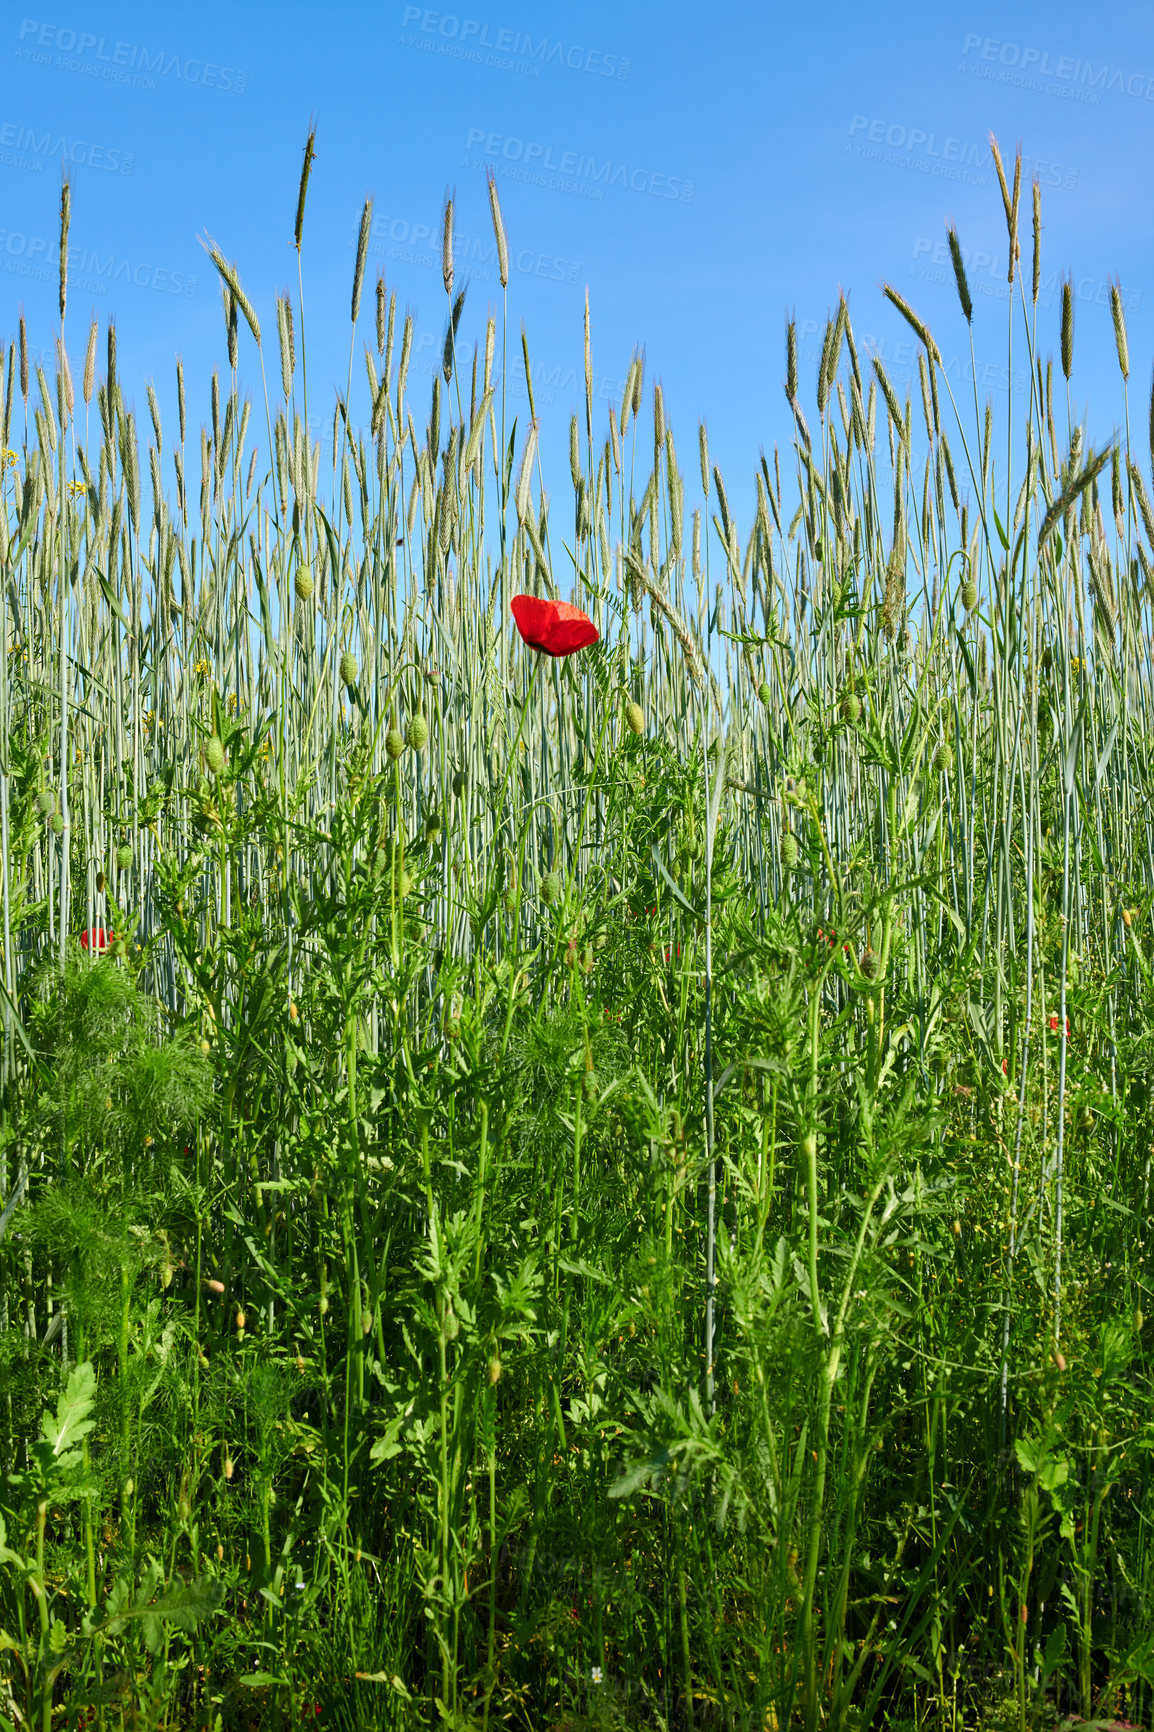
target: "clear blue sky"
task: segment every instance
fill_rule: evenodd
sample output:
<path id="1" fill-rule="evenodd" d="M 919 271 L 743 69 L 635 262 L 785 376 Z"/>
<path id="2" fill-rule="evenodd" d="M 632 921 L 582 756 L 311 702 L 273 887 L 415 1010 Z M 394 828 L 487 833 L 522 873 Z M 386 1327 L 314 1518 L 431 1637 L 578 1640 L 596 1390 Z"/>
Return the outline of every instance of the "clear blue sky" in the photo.
<path id="1" fill-rule="evenodd" d="M 197 238 L 208 232 L 234 261 L 265 329 L 272 392 L 276 387 L 275 292 L 296 284 L 293 225 L 304 140 L 315 117 L 318 149 L 305 218 L 303 265 L 313 423 L 330 424 L 334 386 L 345 389 L 355 237 L 364 197 L 374 197 L 375 231 L 354 366 L 353 418 L 365 419 L 363 341 L 372 342 L 372 283 L 379 266 L 424 339 L 424 370 L 413 365 L 414 403 L 422 407 L 446 322 L 438 230 L 446 190 L 457 194 L 458 284 L 470 280 L 461 339 L 471 348 L 500 294 L 491 249 L 484 165 L 495 166 L 514 265 L 508 300 L 513 359 L 523 321 L 535 366 L 543 451 L 561 503 L 569 415 L 582 406 L 582 311 L 589 288 L 597 389 L 617 402 L 634 346 L 645 345 L 647 389 L 661 378 L 692 505 L 698 502 L 696 430 L 701 417 L 745 529 L 759 448 L 787 450 L 792 430 L 782 391 L 786 315 L 799 318 L 802 395 L 812 426 L 820 329 L 845 287 L 860 347 L 872 339 L 900 382 L 916 375 L 911 333 L 879 293 L 892 280 L 929 322 L 972 414 L 968 340 L 943 246 L 951 219 L 971 260 L 980 397 L 1005 405 L 1006 229 L 986 139 L 993 129 L 1010 164 L 1016 143 L 1044 188 L 1042 349 L 1057 352 L 1059 272 L 1072 272 L 1078 287 L 1073 392 L 1099 439 L 1121 422 L 1124 407 L 1109 315 L 1108 279 L 1120 277 L 1128 307 L 1133 426 L 1146 428 L 1154 312 L 1150 160 L 1154 136 L 1154 10 L 1147 5 L 1004 4 L 738 7 L 462 0 L 457 8 L 265 0 L 158 11 L 138 1 L 17 0 L 0 22 L 0 339 L 9 342 L 23 303 L 33 348 L 50 352 L 57 325 L 55 257 L 62 150 L 74 160 L 68 344 L 77 371 L 90 315 L 116 318 L 121 382 L 145 422 L 145 382 L 155 380 L 170 446 L 175 419 L 174 355 L 184 356 L 192 433 L 208 415 L 211 366 L 227 367 L 218 280 Z M 241 323 L 241 375 L 260 400 L 254 347 Z M 1023 193 L 1023 264 L 1029 269 L 1029 191 Z"/>

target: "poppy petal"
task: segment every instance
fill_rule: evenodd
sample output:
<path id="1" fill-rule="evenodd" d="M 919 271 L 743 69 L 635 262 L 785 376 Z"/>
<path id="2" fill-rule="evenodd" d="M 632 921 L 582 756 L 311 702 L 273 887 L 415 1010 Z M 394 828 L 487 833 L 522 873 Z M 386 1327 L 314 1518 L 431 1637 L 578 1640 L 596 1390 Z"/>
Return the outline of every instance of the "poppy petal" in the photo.
<path id="1" fill-rule="evenodd" d="M 554 657 L 572 654 L 599 640 L 600 634 L 587 615 L 574 605 L 520 594 L 511 600 L 511 610 L 520 635 L 528 645 Z"/>

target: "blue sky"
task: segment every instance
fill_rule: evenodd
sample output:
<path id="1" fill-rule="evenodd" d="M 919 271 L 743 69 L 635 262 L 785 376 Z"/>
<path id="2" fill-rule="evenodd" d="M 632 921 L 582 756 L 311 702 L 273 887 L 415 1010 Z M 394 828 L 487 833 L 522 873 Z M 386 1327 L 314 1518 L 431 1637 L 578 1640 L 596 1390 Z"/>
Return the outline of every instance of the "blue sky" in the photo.
<path id="1" fill-rule="evenodd" d="M 792 426 L 783 395 L 786 316 L 799 319 L 802 399 L 812 426 L 820 331 L 845 288 L 860 349 L 875 345 L 900 384 L 917 375 L 912 336 L 879 288 L 893 281 L 933 327 L 959 401 L 973 407 L 968 338 L 943 245 L 952 220 L 971 263 L 979 399 L 1006 408 L 1006 231 L 987 135 L 1042 179 L 1041 353 L 1058 352 L 1058 275 L 1071 271 L 1078 289 L 1072 403 L 1100 440 L 1125 413 L 1109 311 L 1109 280 L 1121 279 L 1130 334 L 1132 426 L 1146 428 L 1154 309 L 1149 165 L 1154 134 L 1154 8 L 1132 3 L 1091 10 L 1074 4 L 820 5 L 797 8 L 527 4 L 522 0 L 460 0 L 459 6 L 207 2 L 158 15 L 149 4 L 18 0 L 0 22 L 0 338 L 7 346 L 23 304 L 32 348 L 50 353 L 57 328 L 56 264 L 61 151 L 69 153 L 73 189 L 68 338 L 77 371 L 91 313 L 116 320 L 121 384 L 145 420 L 145 383 L 154 380 L 168 432 L 175 422 L 174 356 L 184 357 L 192 432 L 208 416 L 211 367 L 227 368 L 218 279 L 197 238 L 208 232 L 236 265 L 265 330 L 271 394 L 276 388 L 275 293 L 297 285 L 293 227 L 304 139 L 314 118 L 317 150 L 305 219 L 303 269 L 311 412 L 318 432 L 347 378 L 355 239 L 364 198 L 374 198 L 374 233 L 354 364 L 353 419 L 365 419 L 363 342 L 371 342 L 375 271 L 418 320 L 412 398 L 422 411 L 445 327 L 439 228 L 445 192 L 456 192 L 457 285 L 470 281 L 461 336 L 470 349 L 499 297 L 486 192 L 485 165 L 496 169 L 513 264 L 508 296 L 511 368 L 518 373 L 520 325 L 528 329 L 547 474 L 567 519 L 569 414 L 582 409 L 582 307 L 589 288 L 597 392 L 617 404 L 634 347 L 645 346 L 647 391 L 661 379 L 692 506 L 698 502 L 697 423 L 702 418 L 745 531 L 759 449 L 788 451 Z M 241 377 L 254 394 L 253 436 L 263 428 L 255 348 L 241 324 Z M 1023 266 L 1030 260 L 1028 190 L 1023 192 Z"/>

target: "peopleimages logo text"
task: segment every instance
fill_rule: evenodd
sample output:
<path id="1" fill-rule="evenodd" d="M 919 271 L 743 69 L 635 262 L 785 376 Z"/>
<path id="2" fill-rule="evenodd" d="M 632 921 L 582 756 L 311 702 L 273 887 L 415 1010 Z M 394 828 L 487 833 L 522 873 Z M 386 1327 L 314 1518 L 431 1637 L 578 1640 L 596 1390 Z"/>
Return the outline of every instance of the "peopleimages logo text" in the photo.
<path id="1" fill-rule="evenodd" d="M 1154 100 L 1154 75 L 1126 73 L 1105 63 L 1096 68 L 1092 63 L 1073 56 L 1052 56 L 1049 50 L 969 33 L 964 36 L 963 59 L 974 56 L 974 64 L 982 62 L 1010 69 L 1031 79 L 1054 79 L 1073 86 L 1089 87 L 1089 91 L 1114 91 L 1137 99 Z"/>
<path id="2" fill-rule="evenodd" d="M 156 88 L 155 78 L 172 76 L 184 82 L 241 94 L 247 86 L 248 73 L 215 62 L 176 54 L 163 48 L 153 49 L 122 40 L 112 42 L 105 36 L 24 17 L 19 27 L 17 57 L 79 71 L 116 82 L 138 83 L 147 88 Z M 74 64 L 62 57 L 75 57 Z"/>
<path id="3" fill-rule="evenodd" d="M 544 37 L 535 38 L 527 32 L 503 27 L 492 30 L 487 22 L 408 4 L 403 11 L 402 28 L 414 25 L 423 34 L 459 43 L 465 49 L 483 50 L 533 64 L 556 65 L 609 78 L 628 79 L 632 61 L 617 55 Z"/>
<path id="4" fill-rule="evenodd" d="M 111 253 L 103 254 L 97 249 L 70 245 L 67 251 L 69 287 L 87 293 L 107 293 L 110 286 L 121 283 L 187 298 L 196 298 L 198 281 L 196 275 Z M 0 271 L 54 284 L 59 276 L 59 247 L 54 240 L 20 231 L 0 228 Z"/>
<path id="5" fill-rule="evenodd" d="M 641 194 L 692 203 L 696 183 L 650 169 L 614 162 L 611 158 L 598 159 L 573 150 L 564 150 L 555 155 L 553 146 L 475 127 L 468 129 L 466 151 L 481 147 L 481 160 L 466 158 L 466 166 L 483 165 L 485 160 L 497 162 L 501 169 L 529 182 L 601 198 L 605 187 L 619 186 Z"/>
<path id="6" fill-rule="evenodd" d="M 134 165 L 134 154 L 117 148 L 81 140 L 71 141 L 49 129 L 39 132 L 35 128 L 12 122 L 2 122 L 0 126 L 0 162 L 13 163 L 12 152 L 18 153 L 26 159 L 19 165 L 42 169 L 42 159 L 58 158 L 76 166 L 84 165 L 110 172 L 131 173 Z"/>

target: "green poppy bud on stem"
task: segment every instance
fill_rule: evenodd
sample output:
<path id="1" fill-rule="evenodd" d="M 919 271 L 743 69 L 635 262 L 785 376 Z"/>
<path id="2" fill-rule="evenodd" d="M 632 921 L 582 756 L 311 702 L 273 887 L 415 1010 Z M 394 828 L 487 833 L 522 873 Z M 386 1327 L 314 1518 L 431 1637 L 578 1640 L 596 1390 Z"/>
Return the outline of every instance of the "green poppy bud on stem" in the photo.
<path id="1" fill-rule="evenodd" d="M 307 565 L 303 565 L 298 568 L 294 581 L 294 586 L 297 597 L 302 603 L 308 602 L 312 597 L 314 589 L 314 583 L 310 567 Z"/>
<path id="2" fill-rule="evenodd" d="M 409 719 L 406 734 L 406 743 L 414 750 L 422 750 L 428 741 L 429 733 L 427 722 L 419 712 Z"/>
<path id="3" fill-rule="evenodd" d="M 625 717 L 628 727 L 635 736 L 640 736 L 644 733 L 645 725 L 644 712 L 639 704 L 631 700 L 625 705 Z"/>
<path id="4" fill-rule="evenodd" d="M 223 744 L 219 736 L 214 733 L 209 739 L 205 748 L 205 757 L 209 767 L 216 776 L 223 771 L 226 759 Z"/>
<path id="5" fill-rule="evenodd" d="M 797 866 L 799 858 L 799 849 L 797 840 L 793 832 L 785 831 L 781 837 L 780 850 L 781 862 L 786 871 L 792 872 Z"/>
<path id="6" fill-rule="evenodd" d="M 127 843 L 119 846 L 116 851 L 116 864 L 119 870 L 126 871 L 131 868 L 133 861 L 133 854 L 131 846 Z"/>
<path id="7" fill-rule="evenodd" d="M 347 685 L 353 685 L 357 680 L 359 671 L 356 658 L 351 651 L 346 650 L 340 657 L 339 669 L 341 680 Z"/>
<path id="8" fill-rule="evenodd" d="M 388 756 L 391 760 L 396 761 L 403 755 L 405 748 L 405 740 L 399 729 L 390 727 L 385 736 L 385 749 Z"/>

